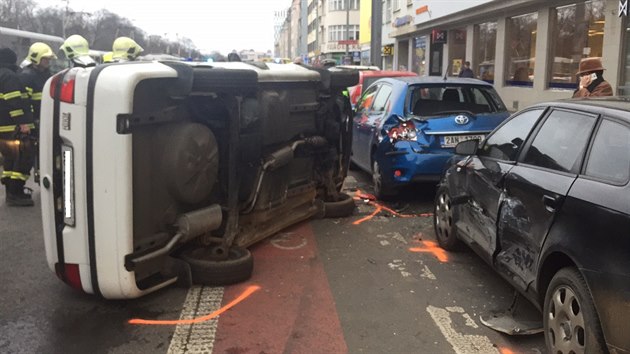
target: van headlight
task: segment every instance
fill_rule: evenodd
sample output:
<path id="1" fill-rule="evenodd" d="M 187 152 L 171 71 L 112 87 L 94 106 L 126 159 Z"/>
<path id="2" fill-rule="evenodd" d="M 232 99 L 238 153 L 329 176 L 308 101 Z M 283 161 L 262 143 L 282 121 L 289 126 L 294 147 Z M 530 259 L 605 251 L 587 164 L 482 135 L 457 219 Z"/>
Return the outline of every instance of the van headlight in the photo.
<path id="1" fill-rule="evenodd" d="M 66 225 L 73 226 L 75 225 L 75 216 L 74 193 L 74 179 L 73 156 L 73 149 L 69 146 L 62 146 L 63 184 L 63 205 L 64 221 Z"/>

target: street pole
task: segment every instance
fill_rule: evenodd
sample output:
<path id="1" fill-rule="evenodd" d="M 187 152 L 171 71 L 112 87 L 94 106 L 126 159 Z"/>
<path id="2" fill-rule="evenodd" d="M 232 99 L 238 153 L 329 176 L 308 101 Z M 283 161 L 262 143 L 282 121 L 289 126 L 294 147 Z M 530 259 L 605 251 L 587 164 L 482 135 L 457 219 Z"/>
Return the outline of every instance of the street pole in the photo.
<path id="1" fill-rule="evenodd" d="M 352 0 L 346 0 L 346 41 L 350 40 L 349 39 L 349 27 L 350 1 Z M 349 54 L 349 42 L 346 42 L 346 46 L 345 50 L 346 58 Z M 342 64 L 346 64 L 344 63 L 342 62 Z"/>
<path id="2" fill-rule="evenodd" d="M 371 33 L 370 56 L 372 65 L 382 66 L 381 49 L 382 37 L 382 0 L 372 0 L 371 23 Z"/>

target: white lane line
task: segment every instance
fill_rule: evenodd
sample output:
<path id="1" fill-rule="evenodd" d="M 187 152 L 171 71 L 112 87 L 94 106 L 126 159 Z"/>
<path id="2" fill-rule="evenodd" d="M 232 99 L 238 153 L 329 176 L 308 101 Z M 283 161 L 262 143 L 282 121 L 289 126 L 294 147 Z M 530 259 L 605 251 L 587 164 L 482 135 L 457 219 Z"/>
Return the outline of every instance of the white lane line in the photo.
<path id="1" fill-rule="evenodd" d="M 447 340 L 451 344 L 456 354 L 473 354 L 482 353 L 486 354 L 495 353 L 499 353 L 490 341 L 488 337 L 480 335 L 465 335 L 460 333 L 455 330 L 448 310 L 428 305 L 427 310 L 438 327 Z M 452 310 L 459 310 L 459 308 L 449 308 Z"/>
<path id="2" fill-rule="evenodd" d="M 212 353 L 219 317 L 210 320 L 193 324 L 180 324 L 176 326 L 175 331 L 168 350 L 168 354 L 191 353 L 191 354 Z M 180 320 L 185 319 L 191 319 L 207 315 L 220 309 L 222 304 L 224 289 L 223 287 L 213 287 L 193 286 L 189 290 L 180 315 Z"/>

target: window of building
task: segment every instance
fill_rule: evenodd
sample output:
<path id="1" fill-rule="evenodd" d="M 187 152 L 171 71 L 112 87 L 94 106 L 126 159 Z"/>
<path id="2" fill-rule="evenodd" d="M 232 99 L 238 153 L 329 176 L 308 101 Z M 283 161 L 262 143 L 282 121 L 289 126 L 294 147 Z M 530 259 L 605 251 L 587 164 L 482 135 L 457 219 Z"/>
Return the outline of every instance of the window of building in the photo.
<path id="1" fill-rule="evenodd" d="M 608 120 L 604 120 L 601 125 L 598 131 L 591 150 L 586 170 L 586 175 L 607 180 L 621 184 L 627 182 L 630 177 L 630 127 Z"/>
<path id="2" fill-rule="evenodd" d="M 511 119 L 499 128 L 487 139 L 482 148 L 478 153 L 479 156 L 485 156 L 507 161 L 516 161 L 517 155 L 520 149 L 523 145 L 529 133 L 543 112 L 543 109 L 533 109 L 521 113 Z"/>
<path id="3" fill-rule="evenodd" d="M 412 59 L 412 66 L 413 64 L 412 70 L 420 76 L 426 76 L 426 53 L 428 40 L 428 36 L 424 36 L 420 37 L 414 37 L 414 51 Z"/>
<path id="4" fill-rule="evenodd" d="M 328 41 L 335 41 L 346 40 L 346 27 L 348 26 L 342 25 L 335 25 L 331 26 L 328 26 Z M 349 25 L 349 40 L 358 40 L 359 34 L 359 25 Z"/>
<path id="5" fill-rule="evenodd" d="M 604 29 L 604 0 L 593 0 L 555 8 L 555 15 L 550 16 L 552 20 L 551 29 L 553 34 L 550 45 L 553 61 L 549 66 L 549 81 L 548 86 L 552 88 L 569 89 L 573 90 L 577 88 L 577 78 L 575 74 L 578 70 L 581 57 L 602 57 Z"/>
<path id="6" fill-rule="evenodd" d="M 506 45 L 506 85 L 532 87 L 534 79 L 534 66 L 536 46 L 537 13 L 533 13 L 515 17 L 508 18 L 507 22 Z"/>
<path id="7" fill-rule="evenodd" d="M 329 0 L 329 11 L 345 11 L 347 2 L 350 2 L 350 9 L 353 10 L 358 10 L 359 8 L 359 4 L 360 0 Z"/>
<path id="8" fill-rule="evenodd" d="M 524 163 L 555 170 L 563 172 L 572 172 L 576 173 L 580 167 L 582 158 L 594 125 L 596 121 L 596 117 L 579 113 L 560 110 L 554 110 L 549 116 L 535 138 L 524 159 Z"/>
<path id="9" fill-rule="evenodd" d="M 392 18 L 392 0 L 385 0 L 383 8 L 385 9 L 384 13 L 384 17 L 383 20 L 385 24 L 390 23 Z"/>
<path id="10" fill-rule="evenodd" d="M 400 9 L 400 0 L 393 0 L 393 9 L 394 13 L 395 11 L 399 11 Z"/>
<path id="11" fill-rule="evenodd" d="M 476 25 L 475 32 L 474 63 L 476 67 L 472 68 L 475 76 L 480 79 L 494 84 L 494 75 L 496 52 L 496 46 L 497 22 L 489 22 Z"/>

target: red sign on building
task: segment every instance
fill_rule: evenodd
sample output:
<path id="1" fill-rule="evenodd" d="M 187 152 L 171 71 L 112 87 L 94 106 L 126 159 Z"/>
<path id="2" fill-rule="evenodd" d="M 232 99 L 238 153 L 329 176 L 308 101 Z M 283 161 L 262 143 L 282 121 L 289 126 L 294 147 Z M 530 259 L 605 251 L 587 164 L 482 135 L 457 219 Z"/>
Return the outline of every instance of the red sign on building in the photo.
<path id="1" fill-rule="evenodd" d="M 432 43 L 436 44 L 440 43 L 444 44 L 447 43 L 447 31 L 443 30 L 434 30 L 433 29 L 431 39 L 432 37 Z"/>

